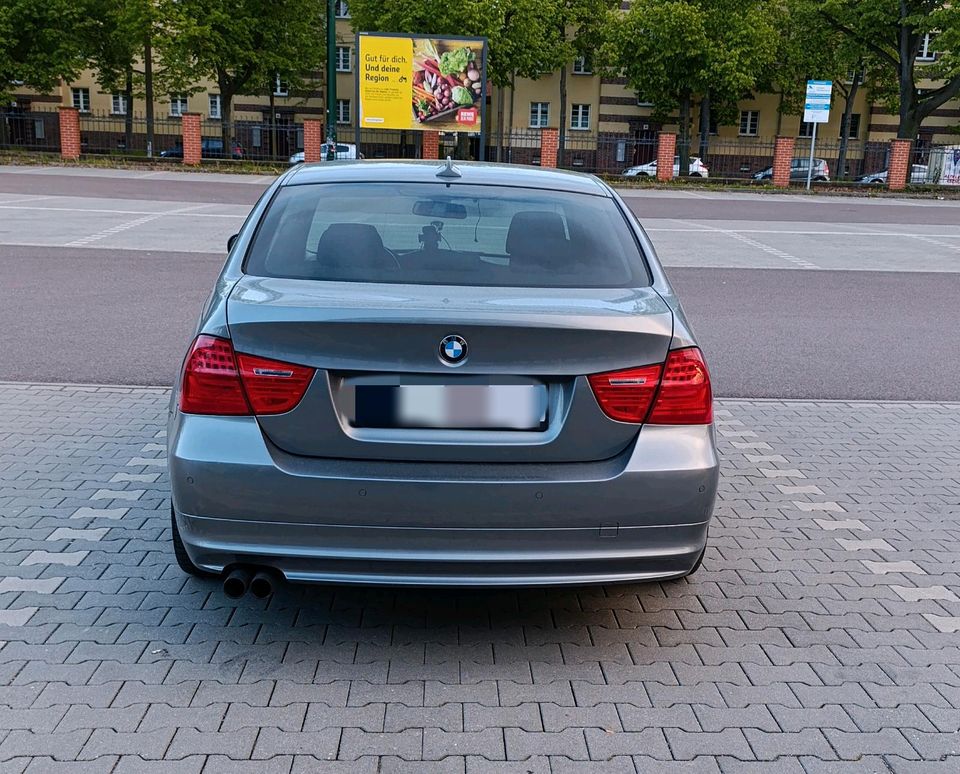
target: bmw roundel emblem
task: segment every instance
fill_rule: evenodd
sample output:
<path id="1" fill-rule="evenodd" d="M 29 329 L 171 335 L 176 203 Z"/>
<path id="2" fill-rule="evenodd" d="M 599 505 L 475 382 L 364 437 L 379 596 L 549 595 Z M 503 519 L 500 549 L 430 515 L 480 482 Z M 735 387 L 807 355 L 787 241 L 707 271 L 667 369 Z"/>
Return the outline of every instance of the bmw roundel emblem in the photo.
<path id="1" fill-rule="evenodd" d="M 441 361 L 448 365 L 453 366 L 460 365 L 465 361 L 467 354 L 467 343 L 464 338 L 458 335 L 448 335 L 441 340 L 439 348 L 439 353 Z"/>

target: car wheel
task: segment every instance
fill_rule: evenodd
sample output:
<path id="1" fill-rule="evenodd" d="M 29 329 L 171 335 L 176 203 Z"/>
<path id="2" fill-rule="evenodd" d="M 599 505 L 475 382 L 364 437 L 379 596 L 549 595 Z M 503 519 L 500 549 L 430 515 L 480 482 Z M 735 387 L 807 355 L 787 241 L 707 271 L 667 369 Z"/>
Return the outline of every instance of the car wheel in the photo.
<path id="1" fill-rule="evenodd" d="M 817 176 L 812 179 L 816 182 L 828 182 L 828 178 L 823 176 Z"/>
<path id="2" fill-rule="evenodd" d="M 690 172 L 689 177 L 703 178 L 702 174 L 698 172 L 693 172 L 695 173 L 691 173 Z"/>
<path id="3" fill-rule="evenodd" d="M 205 578 L 214 577 L 215 574 L 197 567 L 190 559 L 182 542 L 173 507 L 171 502 L 170 512 L 171 522 L 172 539 L 175 557 L 177 564 L 183 572 L 193 576 Z"/>

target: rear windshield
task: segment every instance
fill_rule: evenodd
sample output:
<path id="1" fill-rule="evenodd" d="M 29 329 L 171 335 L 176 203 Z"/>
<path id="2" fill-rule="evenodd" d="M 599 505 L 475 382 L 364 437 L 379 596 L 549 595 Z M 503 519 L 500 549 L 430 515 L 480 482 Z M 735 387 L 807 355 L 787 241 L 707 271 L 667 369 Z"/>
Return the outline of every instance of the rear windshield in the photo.
<path id="1" fill-rule="evenodd" d="M 634 235 L 613 199 L 598 196 L 521 188 L 433 183 L 418 184 L 342 183 L 282 187 L 264 215 L 246 259 L 244 271 L 255 276 L 360 282 L 530 287 L 637 287 L 651 283 Z"/>

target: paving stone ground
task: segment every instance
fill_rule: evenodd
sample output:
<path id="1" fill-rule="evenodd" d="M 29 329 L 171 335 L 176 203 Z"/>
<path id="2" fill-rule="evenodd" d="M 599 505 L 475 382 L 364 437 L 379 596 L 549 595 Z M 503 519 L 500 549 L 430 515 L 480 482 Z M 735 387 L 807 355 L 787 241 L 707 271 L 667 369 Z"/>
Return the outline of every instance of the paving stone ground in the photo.
<path id="1" fill-rule="evenodd" d="M 0 771 L 5 772 L 575 772 L 959 772 L 960 750 L 960 405 L 721 400 L 717 416 L 725 470 L 704 568 L 692 579 L 669 583 L 551 590 L 437 591 L 312 587 L 286 588 L 268 602 L 227 600 L 217 582 L 185 578 L 173 563 L 169 539 L 163 428 L 167 394 L 157 389 L 0 384 Z"/>

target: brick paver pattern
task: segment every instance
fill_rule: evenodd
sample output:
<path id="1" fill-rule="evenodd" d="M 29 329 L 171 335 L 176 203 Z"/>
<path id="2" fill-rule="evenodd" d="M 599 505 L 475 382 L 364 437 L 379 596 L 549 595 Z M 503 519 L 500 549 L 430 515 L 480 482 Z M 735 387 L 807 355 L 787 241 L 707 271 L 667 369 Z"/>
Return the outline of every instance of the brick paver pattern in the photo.
<path id="1" fill-rule="evenodd" d="M 0 396 L 0 771 L 371 772 L 861 772 L 960 772 L 960 405 L 720 401 L 717 426 L 724 460 L 720 499 L 704 566 L 694 578 L 669 583 L 543 590 L 450 591 L 311 587 L 286 587 L 267 602 L 226 599 L 217 581 L 187 578 L 172 564 L 163 429 L 168 394 L 156 389 L 5 384 Z"/>

